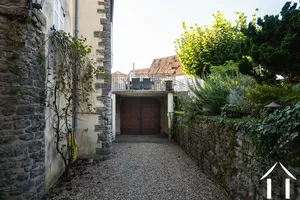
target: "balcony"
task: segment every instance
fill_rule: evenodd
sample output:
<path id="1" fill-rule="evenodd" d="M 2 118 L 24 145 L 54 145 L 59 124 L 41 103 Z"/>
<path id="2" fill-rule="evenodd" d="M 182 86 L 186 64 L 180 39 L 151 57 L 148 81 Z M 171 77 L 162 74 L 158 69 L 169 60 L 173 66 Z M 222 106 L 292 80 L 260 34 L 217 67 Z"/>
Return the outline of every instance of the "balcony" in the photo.
<path id="1" fill-rule="evenodd" d="M 169 91 L 176 92 L 187 92 L 188 90 L 187 78 L 185 77 L 181 77 L 180 79 L 177 77 L 172 75 L 158 74 L 148 74 L 146 75 L 112 75 L 112 91 L 114 92 L 118 92 L 122 91 L 127 92 L 171 92 Z"/>

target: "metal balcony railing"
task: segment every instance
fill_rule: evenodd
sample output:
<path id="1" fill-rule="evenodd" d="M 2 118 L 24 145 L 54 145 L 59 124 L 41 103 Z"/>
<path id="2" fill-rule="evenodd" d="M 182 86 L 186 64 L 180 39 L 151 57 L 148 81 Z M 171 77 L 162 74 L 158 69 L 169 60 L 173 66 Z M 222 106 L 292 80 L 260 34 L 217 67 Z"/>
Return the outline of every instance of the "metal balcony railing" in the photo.
<path id="1" fill-rule="evenodd" d="M 112 75 L 112 91 L 167 91 L 176 91 L 174 92 L 188 91 L 188 89 L 187 78 L 183 78 L 179 79 L 178 77 L 172 75 L 158 74 L 149 74 L 145 75 Z"/>

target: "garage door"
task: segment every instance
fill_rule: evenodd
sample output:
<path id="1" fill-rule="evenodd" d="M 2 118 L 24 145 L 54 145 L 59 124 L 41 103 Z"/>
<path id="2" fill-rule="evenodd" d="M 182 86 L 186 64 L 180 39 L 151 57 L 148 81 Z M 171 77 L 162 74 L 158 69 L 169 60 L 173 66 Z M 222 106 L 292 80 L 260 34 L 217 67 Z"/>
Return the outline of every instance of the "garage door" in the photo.
<path id="1" fill-rule="evenodd" d="M 160 134 L 160 104 L 158 100 L 151 98 L 131 98 L 129 99 L 124 99 L 121 104 L 121 134 Z"/>

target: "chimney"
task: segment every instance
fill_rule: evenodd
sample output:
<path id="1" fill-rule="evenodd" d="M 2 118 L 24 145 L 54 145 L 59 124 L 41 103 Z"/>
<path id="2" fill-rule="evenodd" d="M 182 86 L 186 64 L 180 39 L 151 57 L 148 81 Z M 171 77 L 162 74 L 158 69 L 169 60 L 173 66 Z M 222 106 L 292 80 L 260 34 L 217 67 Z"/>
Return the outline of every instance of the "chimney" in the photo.
<path id="1" fill-rule="evenodd" d="M 133 63 L 133 75 L 135 75 L 135 63 Z"/>

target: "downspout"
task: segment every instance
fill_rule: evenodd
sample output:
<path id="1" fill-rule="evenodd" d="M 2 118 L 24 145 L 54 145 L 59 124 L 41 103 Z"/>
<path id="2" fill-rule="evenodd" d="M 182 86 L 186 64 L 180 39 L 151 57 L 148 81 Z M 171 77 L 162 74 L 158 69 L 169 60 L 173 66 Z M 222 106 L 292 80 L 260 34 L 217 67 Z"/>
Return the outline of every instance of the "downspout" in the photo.
<path id="1" fill-rule="evenodd" d="M 78 66 L 77 57 L 75 57 L 74 74 L 74 75 L 73 94 L 73 120 L 72 118 L 73 124 L 72 122 L 73 127 L 72 127 L 75 134 L 76 136 L 78 125 L 78 88 Z M 76 41 L 78 38 L 78 31 L 79 33 L 78 26 L 78 0 L 75 0 L 75 35 Z"/>

